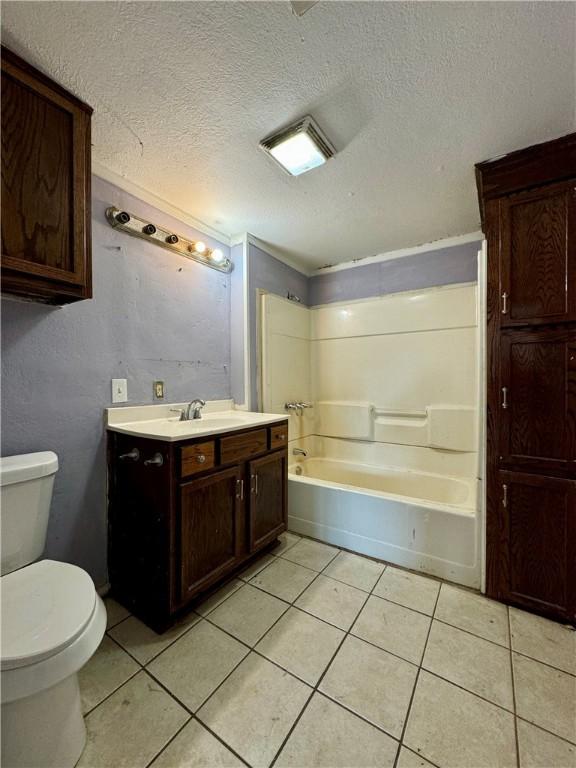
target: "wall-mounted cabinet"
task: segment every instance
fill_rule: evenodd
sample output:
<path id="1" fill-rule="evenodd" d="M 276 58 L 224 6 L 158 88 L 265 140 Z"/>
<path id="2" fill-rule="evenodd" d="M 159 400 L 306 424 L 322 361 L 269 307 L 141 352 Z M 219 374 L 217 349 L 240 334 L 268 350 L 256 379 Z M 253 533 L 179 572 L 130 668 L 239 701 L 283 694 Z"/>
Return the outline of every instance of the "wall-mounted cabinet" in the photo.
<path id="1" fill-rule="evenodd" d="M 2 158 L 2 293 L 53 304 L 62 304 L 92 297 L 90 205 L 91 173 L 90 156 L 91 152 L 90 135 L 92 109 L 60 86 L 7 49 L 2 48 Z"/>
<path id="2" fill-rule="evenodd" d="M 165 442 L 109 432 L 109 571 L 113 594 L 136 615 L 159 631 L 163 630 L 201 594 L 240 568 L 256 554 L 270 544 L 287 528 L 287 422 L 283 420 L 273 425 L 177 442 Z"/>

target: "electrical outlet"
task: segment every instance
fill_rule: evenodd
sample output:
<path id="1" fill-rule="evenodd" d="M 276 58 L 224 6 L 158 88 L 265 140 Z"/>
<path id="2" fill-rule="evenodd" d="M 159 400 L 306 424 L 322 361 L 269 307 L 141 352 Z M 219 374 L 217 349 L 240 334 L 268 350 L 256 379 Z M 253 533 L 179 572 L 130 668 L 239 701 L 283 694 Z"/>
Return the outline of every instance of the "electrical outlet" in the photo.
<path id="1" fill-rule="evenodd" d="M 164 381 L 153 381 L 153 393 L 155 399 L 164 399 Z"/>
<path id="2" fill-rule="evenodd" d="M 127 402 L 128 398 L 127 385 L 127 379 L 112 379 L 112 402 L 115 403 Z"/>

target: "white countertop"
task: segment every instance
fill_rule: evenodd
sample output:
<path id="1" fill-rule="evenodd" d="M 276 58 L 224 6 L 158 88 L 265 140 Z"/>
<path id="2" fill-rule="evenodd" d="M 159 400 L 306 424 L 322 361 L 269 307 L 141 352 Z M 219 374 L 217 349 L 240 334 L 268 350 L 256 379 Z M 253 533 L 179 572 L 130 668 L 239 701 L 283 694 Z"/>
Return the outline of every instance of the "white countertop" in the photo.
<path id="1" fill-rule="evenodd" d="M 202 419 L 181 421 L 178 414 L 173 413 L 171 409 L 185 408 L 186 403 L 178 403 L 162 405 L 117 407 L 105 409 L 105 420 L 107 429 L 116 432 L 171 442 L 241 430 L 286 420 L 287 415 L 251 412 L 234 408 L 233 401 L 210 401 L 202 411 Z"/>

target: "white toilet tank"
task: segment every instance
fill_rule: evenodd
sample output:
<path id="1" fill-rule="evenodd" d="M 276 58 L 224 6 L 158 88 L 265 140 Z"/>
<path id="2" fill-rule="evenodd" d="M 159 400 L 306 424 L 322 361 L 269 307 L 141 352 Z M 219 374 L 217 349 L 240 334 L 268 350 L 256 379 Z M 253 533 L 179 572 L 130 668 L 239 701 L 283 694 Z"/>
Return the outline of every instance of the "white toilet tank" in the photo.
<path id="1" fill-rule="evenodd" d="M 44 551 L 55 472 L 58 470 L 58 458 L 55 453 L 48 451 L 0 458 L 0 489 L 1 497 L 0 514 L 1 536 L 1 555 L 0 568 L 2 576 L 39 559 Z"/>

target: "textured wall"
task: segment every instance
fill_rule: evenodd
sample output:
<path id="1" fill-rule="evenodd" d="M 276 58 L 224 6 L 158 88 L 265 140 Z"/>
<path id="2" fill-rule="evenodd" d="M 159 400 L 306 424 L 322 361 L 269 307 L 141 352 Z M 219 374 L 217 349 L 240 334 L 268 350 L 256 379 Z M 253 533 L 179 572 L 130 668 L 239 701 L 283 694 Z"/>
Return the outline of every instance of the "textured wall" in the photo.
<path id="1" fill-rule="evenodd" d="M 249 282 L 248 290 L 249 312 L 250 361 L 251 379 L 251 404 L 253 409 L 258 408 L 258 382 L 260 376 L 257 351 L 258 346 L 257 329 L 258 307 L 258 291 L 263 290 L 286 298 L 288 292 L 293 293 L 301 299 L 303 304 L 308 305 L 309 289 L 309 279 L 303 274 L 275 258 L 253 244 L 248 244 Z"/>
<path id="2" fill-rule="evenodd" d="M 369 298 L 404 291 L 420 289 L 436 286 L 477 281 L 477 254 L 482 241 L 478 241 L 420 253 L 399 258 L 316 275 L 310 278 L 309 302 L 311 306 L 335 302 Z"/>
<path id="3" fill-rule="evenodd" d="M 230 277 L 110 228 L 103 217 L 106 206 L 112 203 L 190 236 L 201 237 L 210 245 L 228 249 L 97 178 L 93 181 L 93 259 L 94 299 L 59 308 L 7 300 L 2 300 L 2 455 L 52 449 L 59 455 L 60 469 L 57 476 L 51 513 L 46 556 L 77 563 L 89 571 L 98 586 L 106 582 L 105 436 L 103 428 L 103 409 L 110 405 L 111 377 L 127 378 L 130 404 L 152 402 L 152 380 L 165 380 L 168 401 L 180 401 L 199 396 L 209 399 L 229 397 Z"/>

